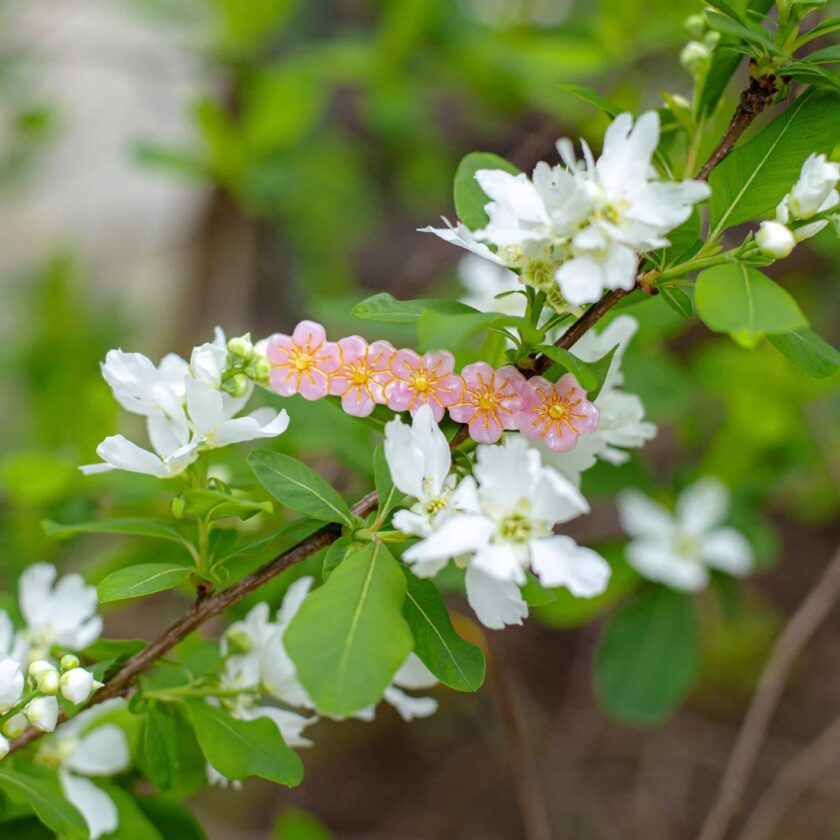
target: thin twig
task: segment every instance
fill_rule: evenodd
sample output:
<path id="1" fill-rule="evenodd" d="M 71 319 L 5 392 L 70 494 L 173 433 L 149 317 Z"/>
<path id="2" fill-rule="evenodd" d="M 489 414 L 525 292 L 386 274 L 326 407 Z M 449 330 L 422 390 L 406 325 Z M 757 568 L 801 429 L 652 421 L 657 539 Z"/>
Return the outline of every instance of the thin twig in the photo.
<path id="1" fill-rule="evenodd" d="M 797 753 L 778 773 L 753 810 L 737 840 L 766 840 L 779 825 L 782 817 L 791 804 L 825 773 L 840 762 L 840 716 L 837 716 L 820 734 Z"/>
<path id="2" fill-rule="evenodd" d="M 785 687 L 791 668 L 801 651 L 840 598 L 840 547 L 830 562 L 786 625 L 763 669 L 757 689 L 751 701 L 726 767 L 716 798 L 699 835 L 699 840 L 723 840 L 730 824 L 739 809 L 746 785 L 767 733 L 769 724 Z"/>
<path id="3" fill-rule="evenodd" d="M 85 706 L 90 707 L 111 698 L 124 695 L 135 678 L 145 671 L 180 641 L 205 622 L 239 601 L 281 572 L 334 542 L 341 535 L 337 525 L 327 525 L 233 586 L 222 592 L 194 603 L 188 612 L 126 663 Z M 743 94 L 737 111 L 718 147 L 696 177 L 704 181 L 710 172 L 731 149 L 746 127 L 769 102 L 769 96 L 749 98 L 757 80 L 751 80 L 750 88 Z M 556 342 L 556 346 L 568 349 L 629 292 L 618 289 L 610 292 L 586 311 Z M 353 512 L 363 517 L 374 511 L 378 504 L 378 496 L 374 491 L 358 501 L 352 508 Z M 43 735 L 40 730 L 30 728 L 11 743 L 10 752 L 15 752 Z M 466 426 L 461 426 L 449 444 L 453 449 L 467 437 L 468 432 Z M 533 373 L 544 372 L 550 365 L 550 360 L 545 356 L 536 358 Z"/>

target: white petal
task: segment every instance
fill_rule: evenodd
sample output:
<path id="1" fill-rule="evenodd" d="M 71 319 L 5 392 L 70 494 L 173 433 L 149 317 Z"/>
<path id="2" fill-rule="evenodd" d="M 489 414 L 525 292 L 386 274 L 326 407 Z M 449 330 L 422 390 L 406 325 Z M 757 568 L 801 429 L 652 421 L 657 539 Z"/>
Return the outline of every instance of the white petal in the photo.
<path id="1" fill-rule="evenodd" d="M 666 509 L 643 494 L 634 490 L 628 490 L 620 493 L 617 498 L 619 518 L 622 528 L 628 535 L 636 537 L 649 536 L 657 536 L 666 537 L 674 531 L 674 520 L 672 516 Z"/>
<path id="2" fill-rule="evenodd" d="M 268 692 L 276 698 L 290 705 L 305 708 L 312 708 L 313 704 L 308 694 L 297 677 L 295 666 L 285 649 L 281 631 L 277 631 L 266 644 L 262 657 L 262 666 L 263 684 Z"/>
<path id="3" fill-rule="evenodd" d="M 393 683 L 401 688 L 417 690 L 430 688 L 439 683 L 437 679 L 415 653 L 412 652 L 395 674 L 393 678 Z"/>
<path id="4" fill-rule="evenodd" d="M 248 416 L 233 419 L 222 422 L 216 429 L 211 441 L 213 449 L 232 444 L 263 438 L 275 437 L 284 432 L 289 424 L 289 416 L 285 410 L 276 413 L 272 408 L 258 409 Z"/>
<path id="5" fill-rule="evenodd" d="M 456 514 L 443 522 L 439 528 L 430 536 L 408 549 L 403 555 L 404 561 L 411 564 L 429 561 L 445 561 L 458 555 L 475 551 L 487 545 L 495 529 L 495 523 L 487 517 L 474 514 Z"/>
<path id="6" fill-rule="evenodd" d="M 292 747 L 307 747 L 312 745 L 312 741 L 303 736 L 302 733 L 305 728 L 318 720 L 317 716 L 307 717 L 292 711 L 271 707 L 262 706 L 247 710 L 247 714 L 243 713 L 243 717 L 250 720 L 257 718 L 267 718 L 274 722 L 287 746 Z"/>
<path id="7" fill-rule="evenodd" d="M 477 551 L 470 564 L 489 576 L 501 581 L 513 581 L 522 586 L 527 581 L 523 565 L 516 550 L 511 544 L 502 543 L 500 544 L 488 544 Z"/>
<path id="8" fill-rule="evenodd" d="M 676 510 L 682 529 L 691 534 L 700 534 L 720 524 L 727 515 L 730 505 L 730 497 L 728 489 L 719 480 L 712 478 L 703 478 L 684 490 L 677 502 Z"/>
<path id="9" fill-rule="evenodd" d="M 167 478 L 172 474 L 159 456 L 134 444 L 122 435 L 108 436 L 98 445 L 96 452 L 110 468 L 151 475 L 160 478 Z M 101 465 L 92 465 L 100 469 L 92 471 L 90 467 L 81 467 L 82 471 L 88 473 L 95 471 L 101 471 Z"/>
<path id="10" fill-rule="evenodd" d="M 690 592 L 699 591 L 707 586 L 709 578 L 707 568 L 700 563 L 689 561 L 671 551 L 668 545 L 657 541 L 640 539 L 632 542 L 627 546 L 626 553 L 629 563 L 645 578 L 665 584 L 676 590 Z"/>
<path id="11" fill-rule="evenodd" d="M 481 623 L 491 629 L 500 629 L 507 625 L 520 624 L 528 614 L 528 607 L 521 595 L 518 585 L 512 581 L 500 581 L 485 574 L 470 564 L 467 569 L 465 578 L 466 592 L 469 603 Z"/>
<path id="12" fill-rule="evenodd" d="M 733 528 L 726 527 L 717 529 L 704 538 L 700 553 L 704 562 L 715 568 L 736 576 L 742 576 L 750 573 L 753 569 L 753 552 L 750 544 L 742 533 Z"/>
<path id="13" fill-rule="evenodd" d="M 459 222 L 454 227 L 444 216 L 443 221 L 447 227 L 441 228 L 434 228 L 430 226 L 419 229 L 419 232 L 433 233 L 443 240 L 461 247 L 477 255 L 498 265 L 503 265 L 503 260 L 486 245 L 478 241 L 473 234 L 466 226 Z"/>
<path id="14" fill-rule="evenodd" d="M 579 546 L 569 536 L 553 536 L 548 538 L 530 541 L 531 565 L 543 585 L 549 588 L 565 585 L 574 596 L 589 598 L 601 594 L 606 589 L 611 573 L 610 565 L 596 552 L 588 548 Z"/>
<path id="15" fill-rule="evenodd" d="M 5 610 L 0 609 L 0 654 L 9 654 L 11 649 L 14 635 L 14 629 L 10 618 L 8 614 Z"/>
<path id="16" fill-rule="evenodd" d="M 605 282 L 604 273 L 600 261 L 590 256 L 578 256 L 562 264 L 555 273 L 555 278 L 564 297 L 571 304 L 577 306 L 597 301 L 601 296 L 605 288 Z"/>
<path id="17" fill-rule="evenodd" d="M 103 835 L 114 832 L 118 826 L 118 812 L 114 803 L 108 795 L 91 781 L 66 772 L 62 771 L 59 774 L 62 789 L 67 799 L 81 814 L 87 824 L 90 834 L 90 840 L 96 840 Z"/>
<path id="18" fill-rule="evenodd" d="M 57 575 L 57 570 L 53 565 L 45 563 L 36 563 L 27 567 L 19 577 L 19 605 L 24 618 L 28 625 L 37 626 L 49 619 L 52 589 L 53 584 Z"/>
<path id="19" fill-rule="evenodd" d="M 164 459 L 188 443 L 190 436 L 190 430 L 185 415 L 178 421 L 173 420 L 162 414 L 154 414 L 147 417 L 147 428 L 150 440 L 155 451 Z"/>
<path id="20" fill-rule="evenodd" d="M 438 710 L 438 702 L 434 698 L 426 697 L 413 697 L 393 686 L 389 686 L 383 693 L 383 699 L 396 709 L 404 721 L 409 722 L 416 718 L 424 718 L 432 715 Z"/>
<path id="21" fill-rule="evenodd" d="M 435 420 L 431 407 L 425 403 L 417 412 L 412 423 L 412 436 L 415 446 L 422 453 L 424 464 L 424 478 L 428 483 L 426 490 L 427 494 L 439 494 L 451 467 L 451 456 L 448 442 Z"/>
<path id="22" fill-rule="evenodd" d="M 432 532 L 432 527 L 428 517 L 408 510 L 403 509 L 396 512 L 392 519 L 393 526 L 404 533 L 420 537 L 428 537 Z"/>
<path id="23" fill-rule="evenodd" d="M 518 218 L 531 223 L 549 223 L 543 201 L 534 186 L 524 173 L 514 174 L 501 170 L 478 170 L 475 174 L 475 178 L 484 193 L 491 199 L 506 207 Z"/>
<path id="24" fill-rule="evenodd" d="M 423 479 L 425 468 L 423 454 L 414 444 L 411 427 L 404 423 L 398 416 L 386 424 L 385 429 L 384 452 L 394 484 L 401 492 L 420 500 L 423 496 Z"/>
<path id="25" fill-rule="evenodd" d="M 529 448 L 527 441 L 520 435 L 507 435 L 500 445 L 480 445 L 477 449 L 477 455 L 474 474 L 479 486 L 479 495 L 484 509 L 491 509 L 493 517 L 499 517 L 505 513 L 514 511 L 522 500 L 530 501 L 540 472 L 539 454 L 533 449 Z"/>
<path id="26" fill-rule="evenodd" d="M 287 590 L 284 596 L 280 609 L 277 614 L 277 624 L 282 630 L 289 624 L 298 611 L 305 598 L 309 592 L 314 582 L 314 578 L 310 576 L 304 576 L 294 581 Z"/>
<path id="27" fill-rule="evenodd" d="M 206 383 L 187 376 L 185 383 L 186 389 L 187 407 L 191 424 L 198 434 L 205 435 L 211 432 L 222 422 L 224 415 L 224 406 L 221 392 Z"/>
<path id="28" fill-rule="evenodd" d="M 106 723 L 83 735 L 66 764 L 69 769 L 86 776 L 110 776 L 124 771 L 130 766 L 130 755 L 124 731 L 114 724 Z"/>
<path id="29" fill-rule="evenodd" d="M 549 467 L 544 467 L 541 471 L 533 492 L 532 516 L 536 519 L 546 521 L 552 524 L 564 523 L 590 510 L 589 504 L 574 484 L 568 479 L 555 470 Z"/>

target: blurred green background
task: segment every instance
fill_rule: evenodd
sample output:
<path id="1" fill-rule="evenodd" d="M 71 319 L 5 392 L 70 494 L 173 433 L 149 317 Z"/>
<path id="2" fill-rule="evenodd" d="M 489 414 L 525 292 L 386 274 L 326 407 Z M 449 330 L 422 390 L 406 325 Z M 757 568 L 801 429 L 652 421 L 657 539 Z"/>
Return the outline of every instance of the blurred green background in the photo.
<path id="1" fill-rule="evenodd" d="M 660 91 L 690 96 L 692 80 L 677 62 L 685 17 L 702 9 L 690 0 L 397 0 L 268 0 L 4 0 L 0 5 L 0 290 L 4 304 L 0 313 L 0 547 L 4 592 L 21 567 L 41 558 L 84 569 L 94 579 L 148 546 L 96 539 L 62 545 L 44 537 L 41 520 L 71 521 L 166 508 L 171 496 L 159 482 L 123 475 L 84 480 L 75 467 L 95 460 L 94 447 L 106 434 L 137 429 L 116 407 L 97 370 L 107 349 L 118 346 L 157 357 L 170 350 L 186 353 L 219 323 L 230 333 L 286 330 L 303 316 L 322 320 L 335 337 L 353 332 L 411 342 L 410 333 L 390 334 L 350 317 L 351 305 L 368 294 L 459 296 L 458 250 L 415 229 L 452 214 L 451 179 L 460 156 L 475 149 L 498 152 L 526 169 L 542 158 L 553 162 L 557 136 L 585 137 L 597 150 L 607 119 L 561 87 L 584 83 L 633 112 L 660 105 Z M 624 467 L 599 466 L 586 475 L 585 489 L 597 504 L 580 537 L 603 542 L 620 537 L 610 496 L 626 485 L 664 495 L 705 472 L 718 475 L 734 489 L 736 521 L 751 538 L 765 573 L 739 591 L 705 605 L 704 680 L 685 712 L 658 731 L 638 732 L 607 722 L 593 702 L 587 666 L 596 637 L 591 627 L 561 630 L 585 620 L 561 601 L 543 610 L 535 622 L 492 639 L 518 697 L 550 807 L 569 837 L 690 837 L 717 778 L 743 704 L 775 631 L 840 540 L 840 391 L 837 380 L 813 380 L 797 372 L 766 342 L 750 353 L 682 318 L 656 298 L 644 298 L 629 309 L 643 325 L 626 357 L 627 390 L 638 392 L 661 431 L 656 441 Z M 278 815 L 291 805 L 316 813 L 340 838 L 513 838 L 520 830 L 497 694 L 489 689 L 474 698 L 440 692 L 441 714 L 406 728 L 389 711 L 375 724 L 324 725 L 306 759 L 308 779 L 293 793 L 261 785 L 199 797 L 197 807 L 211 838 L 268 837 Z M 372 432 L 326 403 L 299 403 L 281 446 L 314 464 L 351 496 L 368 487 Z M 840 304 L 837 240 L 826 230 L 772 273 L 793 292 L 816 330 L 837 345 Z M 810 733 L 808 715 L 838 705 L 840 670 L 827 642 L 817 642 L 781 714 L 780 734 L 769 750 L 779 759 Z M 156 616 L 129 610 L 108 616 L 110 636 L 148 635 L 184 608 L 178 598 L 162 598 Z M 796 808 L 786 836 L 815 836 L 833 821 L 830 791 L 822 790 Z M 724 127 L 747 73 L 741 68 L 716 121 Z M 275 830 L 276 837 L 303 838 L 292 815 Z M 241 454 L 220 466 L 244 480 Z"/>

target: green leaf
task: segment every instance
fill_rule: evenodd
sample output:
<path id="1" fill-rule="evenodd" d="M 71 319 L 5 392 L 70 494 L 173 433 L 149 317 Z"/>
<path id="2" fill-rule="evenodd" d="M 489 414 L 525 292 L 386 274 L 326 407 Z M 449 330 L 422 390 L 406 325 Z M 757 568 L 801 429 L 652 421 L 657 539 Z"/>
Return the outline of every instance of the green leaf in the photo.
<path id="1" fill-rule="evenodd" d="M 142 811 L 157 828 L 166 840 L 207 840 L 207 836 L 202 828 L 193 815 L 181 804 L 170 799 L 158 796 L 142 797 L 137 799 L 137 804 Z"/>
<path id="2" fill-rule="evenodd" d="M 710 26 L 718 32 L 733 35 L 771 55 L 783 55 L 769 37 L 766 31 L 758 25 L 752 26 L 747 22 L 741 23 L 738 20 L 706 9 L 706 17 Z"/>
<path id="3" fill-rule="evenodd" d="M 297 669 L 298 676 L 320 712 L 343 717 L 376 703 L 412 649 L 412 635 L 402 613 L 407 584 L 399 566 L 385 546 L 378 542 L 370 544 L 346 557 L 322 586 L 308 596 L 286 630 L 284 638 L 288 652 Z"/>
<path id="4" fill-rule="evenodd" d="M 378 496 L 378 517 L 384 522 L 390 512 L 399 501 L 402 495 L 393 484 L 391 473 L 384 454 L 384 448 L 381 444 L 376 447 L 373 460 L 375 488 Z"/>
<path id="5" fill-rule="evenodd" d="M 117 640 L 99 639 L 82 652 L 86 658 L 96 663 L 88 668 L 97 680 L 104 682 L 108 679 L 130 658 L 135 655 L 146 646 L 146 641 L 135 639 Z"/>
<path id="6" fill-rule="evenodd" d="M 572 95 L 581 100 L 593 105 L 613 119 L 625 110 L 611 102 L 592 89 L 584 86 L 573 84 L 564 83 L 557 86 L 563 91 Z"/>
<path id="7" fill-rule="evenodd" d="M 152 537 L 184 544 L 185 538 L 178 528 L 168 520 L 160 519 L 125 518 L 119 519 L 87 522 L 83 523 L 62 524 L 49 520 L 43 520 L 42 527 L 47 536 L 58 539 L 64 539 L 82 534 L 113 534 Z"/>
<path id="8" fill-rule="evenodd" d="M 188 579 L 195 569 L 191 567 L 172 563 L 138 564 L 108 574 L 97 586 L 100 602 L 105 603 L 112 601 L 139 597 L 174 588 Z"/>
<path id="9" fill-rule="evenodd" d="M 42 823 L 60 835 L 75 838 L 88 837 L 87 825 L 81 815 L 66 799 L 58 784 L 15 771 L 0 768 L 0 787 L 13 801 L 29 805 Z"/>
<path id="10" fill-rule="evenodd" d="M 350 536 L 343 536 L 331 543 L 324 556 L 322 568 L 322 577 L 325 581 L 339 565 L 341 563 L 353 544 Z"/>
<path id="11" fill-rule="evenodd" d="M 196 701 L 188 704 L 198 742 L 208 762 L 217 770 L 229 779 L 240 780 L 254 775 L 287 786 L 295 786 L 301 782 L 303 775 L 303 766 L 299 756 L 286 745 L 276 724 L 269 719 L 240 720 L 233 717 L 225 710 L 213 707 L 201 701 Z"/>
<path id="12" fill-rule="evenodd" d="M 166 836 L 160 833 L 157 825 L 153 823 L 140 807 L 136 799 L 125 790 L 112 784 L 106 787 L 105 791 L 117 807 L 118 813 L 118 825 L 116 831 L 107 835 L 110 840 L 162 840 L 167 840 Z"/>
<path id="13" fill-rule="evenodd" d="M 318 520 L 350 525 L 354 524 L 353 516 L 348 505 L 338 492 L 314 471 L 297 459 L 280 453 L 263 450 L 251 453 L 248 457 L 248 463 L 258 480 L 272 496 L 288 508 Z"/>
<path id="14" fill-rule="evenodd" d="M 189 489 L 180 494 L 178 506 L 173 505 L 173 510 L 177 507 L 179 518 L 185 515 L 190 515 L 209 522 L 231 517 L 247 520 L 259 513 L 273 513 L 273 505 L 267 501 L 258 502 L 236 496 L 216 490 L 194 489 Z"/>
<path id="15" fill-rule="evenodd" d="M 308 813 L 295 809 L 288 809 L 275 822 L 272 832 L 272 840 L 332 840 L 333 835 L 321 822 Z"/>
<path id="16" fill-rule="evenodd" d="M 497 328 L 513 327 L 519 331 L 525 341 L 532 344 L 538 344 L 544 337 L 527 318 L 498 313 L 473 311 L 461 313 L 445 313 L 427 310 L 420 316 L 418 327 L 418 334 L 423 351 L 444 349 L 452 349 L 463 345 L 467 341 L 482 331 Z"/>
<path id="17" fill-rule="evenodd" d="M 471 307 L 458 301 L 445 299 L 428 299 L 398 300 L 388 293 L 382 292 L 367 298 L 354 306 L 352 312 L 353 316 L 359 319 L 390 323 L 416 323 L 424 311 L 434 311 L 448 313 L 473 313 L 478 311 Z"/>
<path id="18" fill-rule="evenodd" d="M 840 62 L 840 44 L 835 44 L 809 54 L 806 59 L 807 62 L 816 64 L 825 63 L 831 63 Z"/>
<path id="19" fill-rule="evenodd" d="M 710 224 L 713 229 L 712 240 L 724 229 L 740 223 L 769 215 L 797 180 L 803 163 L 810 153 L 831 152 L 837 140 L 837 126 L 840 121 L 840 96 L 834 93 L 809 91 L 804 94 L 754 138 L 728 155 L 711 173 L 709 182 L 712 192 L 709 204 Z"/>
<path id="20" fill-rule="evenodd" d="M 484 152 L 473 152 L 463 157 L 455 172 L 453 189 L 455 208 L 459 219 L 469 230 L 476 230 L 484 227 L 489 220 L 484 208 L 490 200 L 480 187 L 475 177 L 476 172 L 480 170 L 501 170 L 516 175 L 520 170 L 511 163 L 495 154 Z"/>
<path id="21" fill-rule="evenodd" d="M 587 392 L 594 391 L 598 384 L 596 377 L 589 364 L 579 359 L 567 350 L 551 345 L 541 345 L 537 350 L 559 365 L 566 371 L 572 374 L 577 380 L 580 386 Z"/>
<path id="22" fill-rule="evenodd" d="M 765 334 L 789 332 L 807 326 L 807 321 L 793 298 L 783 289 L 754 267 L 733 263 L 726 263 L 701 272 L 696 281 L 695 302 L 699 316 L 709 328 L 715 331 L 728 333 L 740 344 L 751 348 Z"/>
<path id="23" fill-rule="evenodd" d="M 810 329 L 802 328 L 785 334 L 768 336 L 768 341 L 798 369 L 816 378 L 827 378 L 840 371 L 840 352 Z"/>
<path id="24" fill-rule="evenodd" d="M 479 648 L 463 640 L 455 631 L 447 609 L 436 587 L 430 580 L 417 578 L 408 569 L 403 568 L 407 583 L 407 592 L 403 611 L 414 638 L 414 651 L 421 660 L 440 682 L 456 690 L 474 692 L 483 684 L 485 673 L 485 662 L 483 653 Z"/>
<path id="25" fill-rule="evenodd" d="M 138 749 L 139 764 L 150 781 L 160 790 L 170 790 L 178 773 L 177 733 L 174 719 L 167 705 L 151 704 L 144 715 L 140 730 Z"/>
<path id="26" fill-rule="evenodd" d="M 666 303 L 675 311 L 683 317 L 689 320 L 694 316 L 694 305 L 692 299 L 688 293 L 681 288 L 678 287 L 660 286 L 659 291 Z"/>
<path id="27" fill-rule="evenodd" d="M 696 676 L 698 665 L 698 646 L 696 617 L 692 600 L 688 597 L 657 585 L 636 600 L 625 606 L 612 616 L 607 625 L 596 654 L 595 681 L 599 700 L 610 714 L 621 721 L 638 724 L 653 724 L 668 716 L 687 694 Z"/>

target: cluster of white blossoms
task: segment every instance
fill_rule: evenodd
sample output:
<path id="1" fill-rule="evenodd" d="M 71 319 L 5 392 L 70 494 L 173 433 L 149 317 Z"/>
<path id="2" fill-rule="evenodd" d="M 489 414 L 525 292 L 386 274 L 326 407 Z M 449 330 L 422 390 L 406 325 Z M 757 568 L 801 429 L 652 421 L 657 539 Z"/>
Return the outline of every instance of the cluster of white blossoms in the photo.
<path id="1" fill-rule="evenodd" d="M 222 702 L 235 717 L 244 720 L 266 718 L 274 722 L 289 747 L 306 747 L 313 743 L 302 734 L 305 728 L 318 720 L 313 702 L 298 678 L 295 667 L 285 648 L 284 634 L 309 592 L 314 581 L 312 577 L 301 577 L 290 585 L 273 621 L 268 603 L 262 602 L 254 606 L 243 620 L 231 624 L 220 638 L 220 650 L 225 660 L 219 683 L 225 695 L 221 700 L 209 699 L 211 703 Z M 431 688 L 438 681 L 413 652 L 395 674 L 391 685 L 386 688 L 383 697 L 406 721 L 431 715 L 437 710 L 437 700 L 427 697 L 415 697 L 405 693 L 404 689 L 413 690 Z M 228 779 L 208 764 L 208 778 L 211 783 L 227 785 Z M 352 717 L 371 721 L 375 714 L 374 706 L 357 711 Z M 240 782 L 233 782 L 233 787 L 240 787 Z"/>
<path id="2" fill-rule="evenodd" d="M 385 454 L 395 486 L 415 501 L 409 509 L 397 512 L 393 521 L 398 530 L 423 538 L 404 552 L 403 559 L 419 577 L 433 577 L 451 560 L 464 569 L 467 599 L 482 624 L 493 629 L 522 622 L 529 610 L 520 590 L 530 569 L 545 587 L 565 586 L 576 596 L 591 597 L 605 590 L 611 569 L 595 551 L 578 546 L 570 537 L 553 534 L 554 527 L 589 511 L 588 504 L 575 485 L 555 470 L 542 464 L 539 452 L 519 435 L 508 435 L 500 445 L 478 445 L 473 475 L 458 479 L 450 473 L 452 465 L 448 442 L 426 406 L 417 411 L 410 428 L 397 417 L 386 425 Z"/>
<path id="3" fill-rule="evenodd" d="M 606 131 L 601 158 L 596 161 L 586 143 L 582 141 L 584 161 L 577 160 L 570 140 L 558 140 L 557 148 L 564 165 L 537 164 L 530 179 L 523 172 L 515 175 L 503 170 L 477 170 L 476 181 L 490 200 L 484 207 L 490 222 L 482 229 L 471 231 L 463 225 L 424 229 L 502 266 L 519 271 L 523 281 L 548 293 L 550 302 L 557 308 L 557 289 L 567 305 L 578 306 L 599 300 L 605 290 L 634 288 L 639 254 L 669 245 L 666 234 L 687 220 L 694 205 L 710 196 L 707 184 L 697 181 L 660 181 L 651 162 L 659 141 L 659 119 L 656 112 L 647 112 L 634 121 L 629 113 L 618 115 Z"/>
<path id="4" fill-rule="evenodd" d="M 93 674 L 80 666 L 78 658 L 70 652 L 82 650 L 98 638 L 102 628 L 101 618 L 97 614 L 98 599 L 95 587 L 87 586 L 79 575 L 70 573 L 56 582 L 56 569 L 48 564 L 38 563 L 27 568 L 19 579 L 19 604 L 26 626 L 16 631 L 7 612 L 0 610 L 0 738 L 0 759 L 9 752 L 9 739 L 16 737 L 31 725 L 45 732 L 53 732 L 59 717 L 59 695 L 76 706 L 84 703 L 102 684 L 95 680 Z"/>
<path id="5" fill-rule="evenodd" d="M 214 340 L 194 348 L 189 362 L 175 354 L 168 354 L 157 366 L 143 354 L 110 350 L 102 367 L 103 376 L 120 405 L 128 411 L 145 417 L 153 452 L 141 447 L 121 435 L 109 436 L 96 448 L 104 463 L 81 467 L 83 472 L 90 474 L 118 469 L 165 478 L 179 475 L 206 450 L 261 438 L 272 438 L 285 431 L 289 423 L 287 412 L 262 407 L 244 416 L 237 416 L 251 398 L 254 381 L 267 381 L 270 368 L 265 360 L 263 343 L 252 345 L 247 336 L 226 341 L 224 333 L 217 327 Z"/>
<path id="6" fill-rule="evenodd" d="M 711 568 L 739 577 L 753 570 L 753 554 L 750 544 L 739 530 L 723 525 L 730 509 L 730 496 L 726 487 L 714 478 L 703 478 L 684 490 L 677 500 L 674 514 L 641 493 L 629 489 L 618 496 L 619 514 L 622 526 L 631 539 L 626 548 L 627 560 L 642 576 L 680 591 L 698 591 L 708 586 Z"/>
<path id="7" fill-rule="evenodd" d="M 820 214 L 826 214 L 840 205 L 840 195 L 836 189 L 840 176 L 840 164 L 828 161 L 824 154 L 811 154 L 804 163 L 799 178 L 791 190 L 777 206 L 775 219 L 762 222 L 755 239 L 762 253 L 775 259 L 785 258 L 792 252 L 796 244 L 817 234 L 832 220 L 840 236 L 840 212 L 813 222 L 808 221 Z"/>

